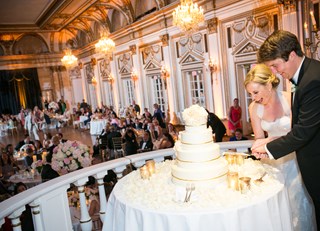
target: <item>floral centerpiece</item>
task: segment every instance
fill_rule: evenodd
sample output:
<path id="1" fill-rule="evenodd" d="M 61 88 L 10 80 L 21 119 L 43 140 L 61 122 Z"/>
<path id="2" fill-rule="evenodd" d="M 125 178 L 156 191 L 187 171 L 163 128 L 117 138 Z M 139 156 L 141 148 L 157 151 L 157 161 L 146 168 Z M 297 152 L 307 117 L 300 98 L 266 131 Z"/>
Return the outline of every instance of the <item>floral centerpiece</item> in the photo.
<path id="1" fill-rule="evenodd" d="M 41 173 L 43 166 L 45 161 L 40 160 L 36 160 L 38 161 L 32 163 L 31 166 L 31 168 L 38 171 L 38 173 Z"/>
<path id="2" fill-rule="evenodd" d="M 51 165 L 51 167 L 61 175 L 74 171 L 81 168 L 87 167 L 91 165 L 92 159 L 91 155 L 89 154 L 89 150 L 88 146 L 85 145 L 80 142 L 76 141 L 66 141 L 66 142 L 58 145 L 58 146 L 54 148 L 53 153 Z"/>

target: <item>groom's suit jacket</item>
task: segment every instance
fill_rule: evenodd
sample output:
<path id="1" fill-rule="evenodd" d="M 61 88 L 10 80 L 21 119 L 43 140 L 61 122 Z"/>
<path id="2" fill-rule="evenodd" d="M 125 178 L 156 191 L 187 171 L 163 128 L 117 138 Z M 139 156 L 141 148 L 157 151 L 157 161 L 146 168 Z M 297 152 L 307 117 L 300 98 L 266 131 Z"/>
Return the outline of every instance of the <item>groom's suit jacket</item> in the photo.
<path id="1" fill-rule="evenodd" d="M 320 62 L 306 57 L 301 67 L 298 79 L 297 87 L 292 108 L 292 130 L 286 135 L 267 144 L 267 148 L 276 160 L 277 159 L 296 150 L 298 164 L 305 184 L 311 197 L 319 202 L 320 202 Z"/>

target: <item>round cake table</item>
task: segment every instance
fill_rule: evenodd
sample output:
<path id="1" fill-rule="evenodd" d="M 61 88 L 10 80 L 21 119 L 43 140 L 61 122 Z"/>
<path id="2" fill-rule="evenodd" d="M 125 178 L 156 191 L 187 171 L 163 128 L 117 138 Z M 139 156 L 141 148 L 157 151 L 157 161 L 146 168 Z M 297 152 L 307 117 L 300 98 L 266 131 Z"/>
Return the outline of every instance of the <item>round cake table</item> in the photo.
<path id="1" fill-rule="evenodd" d="M 247 231 L 282 230 L 288 231 L 293 230 L 289 203 L 286 189 L 282 182 L 284 181 L 279 173 L 270 173 L 263 179 L 267 182 L 257 186 L 252 186 L 250 191 L 245 194 L 241 194 L 241 192 L 232 190 L 223 185 L 217 189 L 204 191 L 194 192 L 194 197 L 191 202 L 185 203 L 177 199 L 179 194 L 170 181 L 170 163 L 163 167 L 163 174 L 157 173 L 148 180 L 141 180 L 139 171 L 134 171 L 120 180 L 116 185 L 109 199 L 103 229 L 105 231 L 113 230 L 114 231 L 142 231 L 157 230 L 192 231 L 223 230 L 230 231 L 243 230 Z M 167 188 L 163 186 L 166 182 L 171 188 Z M 164 180 L 167 176 L 168 180 Z"/>

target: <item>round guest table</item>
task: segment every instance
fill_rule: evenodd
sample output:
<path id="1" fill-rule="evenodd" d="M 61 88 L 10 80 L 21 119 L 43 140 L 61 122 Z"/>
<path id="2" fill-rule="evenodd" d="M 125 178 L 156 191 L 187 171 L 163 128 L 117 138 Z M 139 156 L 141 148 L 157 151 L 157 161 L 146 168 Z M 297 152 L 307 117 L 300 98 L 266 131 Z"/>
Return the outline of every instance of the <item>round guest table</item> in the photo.
<path id="1" fill-rule="evenodd" d="M 90 134 L 93 135 L 100 135 L 103 129 L 105 128 L 107 121 L 106 119 L 101 119 L 97 120 L 91 120 L 90 125 Z"/>
<path id="2" fill-rule="evenodd" d="M 108 200 L 107 210 L 104 222 L 103 231 L 123 231 L 127 230 L 134 231 L 150 230 L 197 231 L 218 230 L 230 231 L 241 230 L 250 231 L 279 230 L 288 231 L 293 230 L 289 203 L 286 189 L 283 184 L 282 176 L 278 174 L 273 176 L 273 181 L 265 185 L 257 186 L 246 194 L 237 191 L 233 191 L 226 186 L 222 186 L 214 193 L 208 189 L 208 194 L 202 192 L 202 195 L 194 195 L 194 199 L 187 203 L 177 200 L 171 191 L 152 181 L 152 178 L 142 183 L 139 182 L 139 171 L 134 171 L 120 180 L 116 185 Z M 145 193 L 140 190 L 147 185 Z M 147 196 L 158 194 L 158 198 L 153 196 Z M 168 184 L 172 184 L 169 178 Z M 170 206 L 164 206 L 168 202 Z M 271 186 L 275 182 L 276 186 Z M 168 177 L 170 178 L 170 169 Z"/>

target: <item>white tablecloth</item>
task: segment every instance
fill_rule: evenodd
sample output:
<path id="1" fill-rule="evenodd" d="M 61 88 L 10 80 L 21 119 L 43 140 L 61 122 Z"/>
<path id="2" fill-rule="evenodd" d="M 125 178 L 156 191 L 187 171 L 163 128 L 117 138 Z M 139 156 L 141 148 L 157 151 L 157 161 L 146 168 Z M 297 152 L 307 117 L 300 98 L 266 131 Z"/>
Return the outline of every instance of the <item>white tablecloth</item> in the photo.
<path id="1" fill-rule="evenodd" d="M 80 116 L 79 119 L 79 121 L 83 123 L 84 121 L 88 119 L 88 117 L 86 116 Z"/>
<path id="2" fill-rule="evenodd" d="M 105 128 L 107 121 L 106 119 L 101 119 L 97 120 L 91 120 L 90 125 L 90 134 L 93 135 L 100 135 L 103 129 Z"/>
<path id="3" fill-rule="evenodd" d="M 220 209 L 214 208 L 195 208 L 187 204 L 182 204 L 179 209 L 171 208 L 161 209 L 161 205 L 157 208 L 150 208 L 146 206 L 132 202 L 132 198 L 128 199 L 131 195 L 125 192 L 124 188 L 129 186 L 125 179 L 136 172 L 132 172 L 117 183 L 109 199 L 103 229 L 105 231 L 113 230 L 114 231 L 145 231 L 154 230 L 165 231 L 171 230 L 178 231 L 205 231 L 210 230 L 221 231 L 236 231 L 240 230 L 249 231 L 268 231 L 288 231 L 292 230 L 292 223 L 288 198 L 286 189 L 283 185 L 274 190 L 269 190 L 261 196 L 252 195 L 248 204 L 234 202 L 230 207 Z M 146 199 L 147 201 L 148 195 L 140 195 Z M 154 193 L 151 186 L 150 193 Z"/>
<path id="4" fill-rule="evenodd" d="M 42 183 L 42 179 L 40 175 L 41 174 L 37 174 L 32 177 L 31 176 L 31 175 L 20 174 L 16 173 L 18 174 L 12 175 L 9 179 L 9 181 L 13 183 L 17 183 L 21 182 L 27 185 L 28 188 L 33 187 L 37 185 Z"/>

